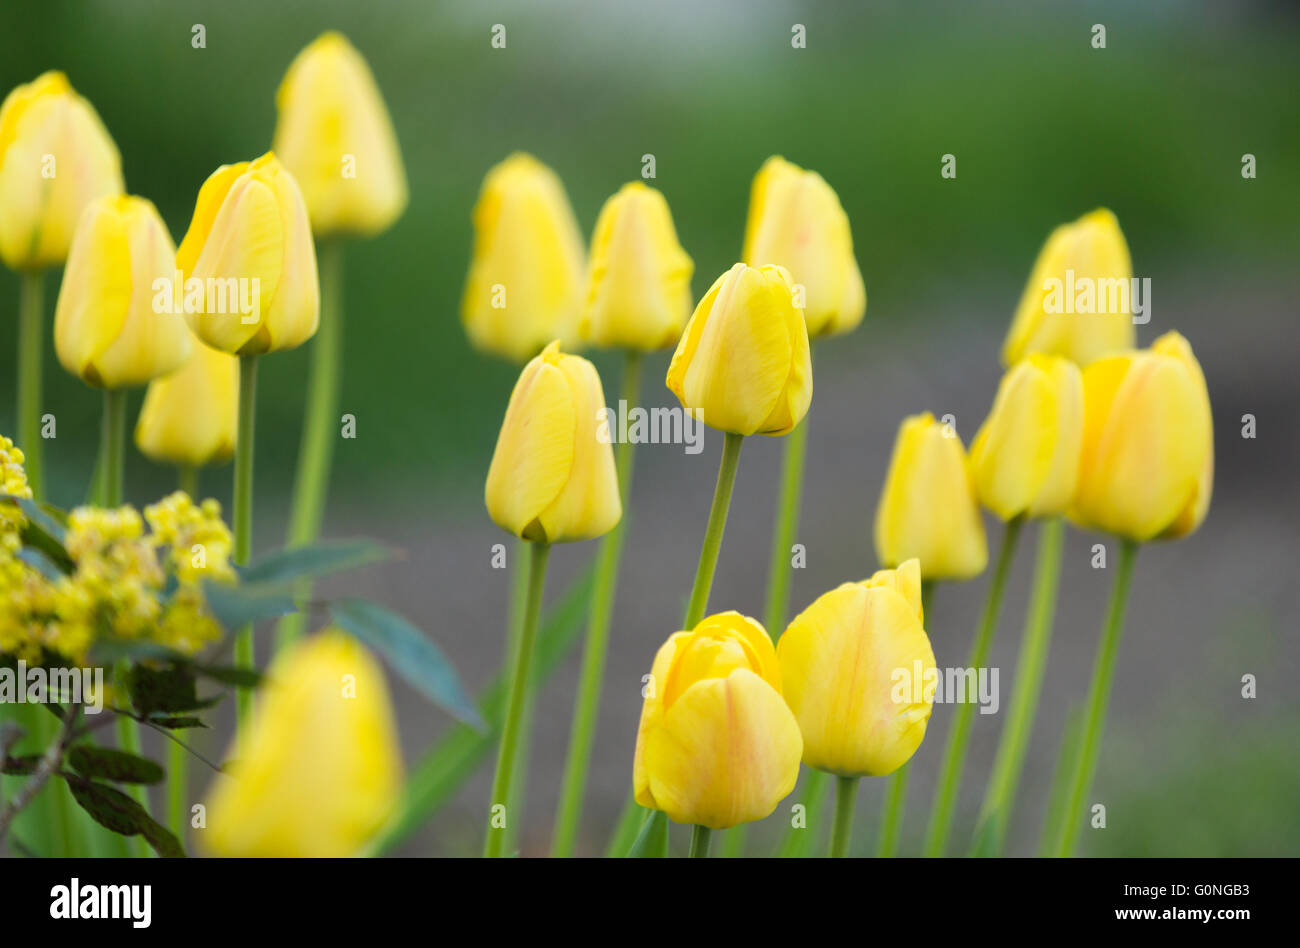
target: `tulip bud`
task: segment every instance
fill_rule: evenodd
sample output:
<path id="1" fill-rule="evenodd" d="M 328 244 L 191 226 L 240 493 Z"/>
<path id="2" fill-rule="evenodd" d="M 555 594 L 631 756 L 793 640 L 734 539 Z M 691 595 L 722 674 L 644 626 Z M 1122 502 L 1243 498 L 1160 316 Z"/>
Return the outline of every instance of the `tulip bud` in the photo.
<path id="1" fill-rule="evenodd" d="M 1002 361 L 1010 366 L 1034 351 L 1064 356 L 1082 367 L 1102 356 L 1131 348 L 1135 342 L 1135 331 L 1131 316 L 1132 302 L 1128 294 L 1132 271 L 1128 248 L 1114 214 L 1101 208 L 1053 231 L 1037 258 L 1003 346 Z M 1106 292 L 1107 281 L 1123 280 L 1125 288 L 1113 312 L 1068 312 L 1061 291 L 1054 296 L 1051 287 L 1065 288 L 1080 285 L 1081 278 L 1091 282 L 1097 295 Z"/>
<path id="2" fill-rule="evenodd" d="M 135 429 L 135 442 L 143 454 L 158 462 L 198 467 L 222 463 L 233 455 L 237 440 L 239 366 L 237 358 L 195 341 L 192 355 L 180 369 L 149 384 Z"/>
<path id="3" fill-rule="evenodd" d="M 192 329 L 206 344 L 231 354 L 257 355 L 298 346 L 315 334 L 319 315 L 319 286 L 314 245 L 302 194 L 295 180 L 271 152 L 253 161 L 221 166 L 201 187 L 190 227 L 176 255 L 176 267 L 185 277 L 186 312 Z M 201 293 L 191 294 L 191 286 L 203 288 Z"/>
<path id="4" fill-rule="evenodd" d="M 909 559 L 919 558 L 929 579 L 970 579 L 983 571 L 987 563 L 986 540 L 965 453 L 960 439 L 950 426 L 938 423 L 930 413 L 907 417 L 900 427 L 875 519 L 875 544 L 878 559 L 887 566 L 897 566 Z"/>
<path id="5" fill-rule="evenodd" d="M 11 269 L 36 269 L 65 262 L 81 213 L 91 201 L 102 196 L 121 194 L 124 190 L 119 152 L 93 107 L 72 89 L 64 73 L 51 71 L 11 91 L 0 107 L 0 257 Z"/>
<path id="6" fill-rule="evenodd" d="M 329 30 L 300 52 L 288 69 L 277 94 L 278 119 L 273 149 L 301 187 L 314 232 L 318 237 L 336 233 L 376 234 L 388 228 L 403 212 L 408 202 L 407 184 L 398 143 L 385 104 L 366 61 L 342 34 Z"/>
<path id="7" fill-rule="evenodd" d="M 401 796 L 402 763 L 391 704 L 381 668 L 361 645 L 338 630 L 328 630 L 299 642 L 277 658 L 260 693 L 259 706 L 229 768 L 229 776 L 220 776 L 210 794 L 207 829 L 200 835 L 205 850 L 222 857 L 345 857 L 357 855 L 390 817 Z"/>
<path id="8" fill-rule="evenodd" d="M 558 342 L 554 342 L 525 366 L 511 395 L 488 474 L 485 493 L 486 505 L 494 523 L 527 540 L 548 544 L 593 538 L 603 535 L 618 524 L 622 511 L 610 438 L 598 436 L 599 415 L 605 408 L 602 386 L 595 367 L 583 357 L 562 353 Z"/>
<path id="9" fill-rule="evenodd" d="M 180 366 L 189 357 L 193 343 L 187 326 L 179 314 L 155 311 L 155 280 L 173 279 L 175 247 L 153 204 L 142 197 L 117 195 L 98 198 L 88 205 L 73 240 L 56 304 L 55 347 L 63 368 L 92 386 L 114 389 L 141 385 Z"/>
<path id="10" fill-rule="evenodd" d="M 638 181 L 625 185 L 605 203 L 598 218 L 592 241 L 585 308 L 579 330 L 581 337 L 599 346 L 651 351 L 676 343 L 691 311 L 690 281 L 694 264 L 678 242 L 668 205 L 662 194 Z"/>
<path id="11" fill-rule="evenodd" d="M 1020 515 L 1039 516 L 1062 514 L 1074 493 L 1083 433 L 1083 392 L 1080 371 L 1075 364 L 1063 358 L 1034 353 L 1011 368 L 1002 379 L 991 412 L 971 444 L 970 461 L 979 501 L 1005 521 Z"/>
<path id="12" fill-rule="evenodd" d="M 1129 352 L 1099 360 L 1083 370 L 1085 422 L 1077 491 L 1068 514 L 1077 524 L 1111 532 L 1136 541 L 1183 536 L 1197 529 L 1207 513 L 1213 485 L 1213 433 L 1208 391 L 1203 373 L 1186 339 L 1174 331 L 1159 338 L 1149 350 Z"/>
<path id="13" fill-rule="evenodd" d="M 560 179 L 552 170 L 529 155 L 516 152 L 487 174 L 473 212 L 475 242 L 461 308 L 462 320 L 474 347 L 519 363 L 529 359 L 551 340 L 558 339 L 569 349 L 576 339 L 584 282 L 584 249 L 577 222 Z"/>
<path id="14" fill-rule="evenodd" d="M 932 709 L 934 690 L 925 679 L 935 676 L 935 659 L 923 625 L 918 561 L 911 558 L 894 571 L 882 571 L 864 582 L 846 583 L 822 595 L 791 622 L 777 646 L 786 700 L 798 721 L 803 740 L 803 761 L 809 767 L 848 777 L 887 776 L 908 761 L 922 741 Z"/>
<path id="15" fill-rule="evenodd" d="M 867 301 L 863 279 L 853 251 L 849 221 L 836 193 L 818 173 L 803 169 L 775 155 L 766 161 L 753 181 L 742 259 L 752 266 L 778 264 L 789 270 L 792 280 L 805 288 L 804 314 L 809 337 L 846 333 L 862 321 Z"/>
<path id="16" fill-rule="evenodd" d="M 731 611 L 704 618 L 694 630 L 677 632 L 658 650 L 646 688 L 634 758 L 634 793 L 639 805 L 664 811 L 674 821 L 721 829 L 767 817 L 795 786 L 802 749 L 799 727 L 781 695 L 781 677 L 774 646 L 763 627 L 752 619 Z"/>
<path id="17" fill-rule="evenodd" d="M 806 415 L 813 392 L 808 337 L 801 310 L 794 304 L 789 273 L 779 266 L 752 267 L 738 263 L 717 280 L 695 308 L 670 363 L 666 383 L 685 408 L 713 428 L 736 434 L 786 435 Z"/>

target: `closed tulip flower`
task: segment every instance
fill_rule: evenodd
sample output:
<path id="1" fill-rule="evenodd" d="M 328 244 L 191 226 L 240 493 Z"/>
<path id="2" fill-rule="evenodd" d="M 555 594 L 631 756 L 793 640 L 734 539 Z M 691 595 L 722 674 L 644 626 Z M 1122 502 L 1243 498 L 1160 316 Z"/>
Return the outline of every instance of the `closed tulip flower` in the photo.
<path id="1" fill-rule="evenodd" d="M 73 90 L 63 72 L 51 71 L 11 91 L 0 108 L 0 257 L 11 269 L 37 269 L 61 263 L 67 258 L 77 224 L 85 207 L 98 197 L 121 194 L 124 190 L 119 152 L 93 107 Z"/>
<path id="2" fill-rule="evenodd" d="M 637 181 L 625 185 L 605 203 L 598 218 L 591 247 L 586 302 L 579 331 L 584 340 L 599 346 L 651 351 L 676 343 L 691 311 L 690 281 L 694 264 L 678 242 L 668 205 L 662 193 Z"/>
<path id="3" fill-rule="evenodd" d="M 1159 338 L 1149 350 L 1127 352 L 1095 362 L 1083 371 L 1085 418 L 1078 487 L 1068 516 L 1081 525 L 1108 531 L 1138 542 L 1160 537 L 1176 538 L 1194 531 L 1205 517 L 1211 497 L 1213 478 L 1213 435 L 1209 397 L 1204 375 L 1186 339 L 1173 331 Z"/>
<path id="4" fill-rule="evenodd" d="M 778 264 L 788 269 L 794 282 L 805 287 L 804 313 L 809 337 L 840 334 L 854 329 L 863 319 L 867 301 L 862 275 L 854 255 L 849 220 L 834 190 L 820 175 L 775 156 L 768 159 L 753 180 L 743 255 L 749 265 Z"/>
<path id="5" fill-rule="evenodd" d="M 137 386 L 176 369 L 189 357 L 193 343 L 189 330 L 180 315 L 154 310 L 155 280 L 172 278 L 176 253 L 172 240 L 152 203 L 140 197 L 119 195 L 98 198 L 87 207 L 73 242 L 56 304 L 55 346 L 63 368 L 92 386 L 111 389 Z"/>
<path id="6" fill-rule="evenodd" d="M 319 314 L 319 289 L 314 243 L 302 194 L 295 180 L 271 152 L 253 161 L 221 166 L 201 187 L 190 227 L 177 252 L 176 267 L 185 277 L 187 316 L 196 334 L 207 344 L 228 353 L 251 356 L 297 347 L 316 332 Z M 190 285 L 202 286 L 205 292 L 191 296 Z"/>
<path id="7" fill-rule="evenodd" d="M 982 572 L 987 564 L 987 545 L 965 452 L 957 433 L 936 421 L 930 413 L 907 417 L 900 427 L 875 519 L 875 543 L 878 559 L 887 566 L 897 566 L 910 558 L 920 559 L 928 579 L 968 579 Z"/>
<path id="8" fill-rule="evenodd" d="M 598 435 L 598 414 L 605 406 L 601 383 L 595 367 L 583 357 L 562 353 L 558 342 L 554 342 L 525 366 L 511 395 L 488 474 L 485 495 L 488 512 L 499 526 L 525 539 L 541 543 L 569 542 L 601 536 L 618 523 L 622 513 L 611 443 Z"/>
<path id="9" fill-rule="evenodd" d="M 742 435 L 784 435 L 794 428 L 806 415 L 813 392 L 808 336 L 801 310 L 794 303 L 789 273 L 779 266 L 752 267 L 739 263 L 718 278 L 696 307 L 674 353 L 667 376 L 667 385 L 685 407 L 717 430 Z"/>
<path id="10" fill-rule="evenodd" d="M 1037 517 L 1063 513 L 1074 493 L 1083 434 L 1083 389 L 1079 368 L 1062 357 L 1032 354 L 1011 368 L 1002 379 L 991 412 L 971 444 L 970 461 L 979 501 L 1005 521 L 1021 515 Z"/>
<path id="11" fill-rule="evenodd" d="M 195 341 L 192 355 L 179 370 L 152 381 L 147 389 L 135 431 L 135 442 L 143 454 L 158 462 L 197 467 L 221 463 L 232 457 L 236 445 L 239 378 L 238 359 Z"/>
<path id="12" fill-rule="evenodd" d="M 895 570 L 882 571 L 864 582 L 846 583 L 824 594 L 794 619 L 780 639 L 777 649 L 786 701 L 796 717 L 803 739 L 803 761 L 810 767 L 845 777 L 887 776 L 908 761 L 922 741 L 932 709 L 934 687 L 926 687 L 926 678 L 934 676 L 935 660 L 922 620 L 920 565 L 913 558 Z"/>
<path id="13" fill-rule="evenodd" d="M 1036 260 L 1002 349 L 1003 364 L 1012 365 L 1034 351 L 1064 356 L 1082 367 L 1102 356 L 1131 348 L 1136 340 L 1129 293 L 1132 270 L 1128 248 L 1114 213 L 1100 208 L 1054 230 Z M 1071 287 L 1082 286 L 1081 279 L 1093 287 L 1092 313 L 1077 311 L 1065 297 Z M 1116 290 L 1115 307 L 1110 309 L 1110 288 Z M 1124 280 L 1121 298 L 1118 283 L 1106 282 Z"/>
<path id="14" fill-rule="evenodd" d="M 372 235 L 387 229 L 403 212 L 408 202 L 407 183 L 397 139 L 381 94 L 364 58 L 341 33 L 325 32 L 297 55 L 287 71 L 277 94 L 278 119 L 273 149 L 298 182 L 302 190 L 314 232 L 319 236 L 341 233 Z"/>
<path id="15" fill-rule="evenodd" d="M 382 670 L 364 647 L 335 629 L 294 644 L 273 663 L 249 731 L 234 754 L 228 777 L 219 777 L 208 804 L 208 826 L 200 836 L 205 849 L 222 857 L 345 857 L 358 855 L 388 820 L 401 797 L 402 764 L 392 708 Z"/>
<path id="16" fill-rule="evenodd" d="M 528 154 L 516 153 L 495 167 L 486 175 L 473 215 L 475 238 L 471 263 L 462 301 L 461 316 L 472 344 L 481 350 L 517 362 L 526 361 L 552 340 L 558 339 L 570 348 L 576 338 L 585 280 L 585 257 L 581 234 L 561 181 L 552 170 Z"/>
<path id="17" fill-rule="evenodd" d="M 693 630 L 674 633 L 657 653 L 643 706 L 634 759 L 634 791 L 639 805 L 664 811 L 674 821 L 721 829 L 767 817 L 795 786 L 802 748 L 798 724 L 782 696 L 780 671 L 772 642 L 760 623 L 733 611 L 706 617 Z"/>

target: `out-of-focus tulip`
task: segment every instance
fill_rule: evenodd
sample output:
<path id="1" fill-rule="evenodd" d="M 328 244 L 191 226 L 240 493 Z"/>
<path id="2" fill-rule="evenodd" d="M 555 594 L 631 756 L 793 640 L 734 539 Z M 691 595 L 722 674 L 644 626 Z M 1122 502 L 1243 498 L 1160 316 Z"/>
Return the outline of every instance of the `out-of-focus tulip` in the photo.
<path id="1" fill-rule="evenodd" d="M 691 311 L 690 281 L 694 264 L 679 244 L 667 202 L 660 192 L 637 181 L 625 185 L 605 203 L 597 220 L 590 255 L 586 302 L 579 331 L 582 338 L 602 347 L 618 347 L 648 352 L 676 343 Z"/>
<path id="2" fill-rule="evenodd" d="M 969 460 L 980 502 L 1005 521 L 1020 515 L 1041 516 L 1063 513 L 1075 490 L 1083 432 L 1083 389 L 1078 366 L 1065 358 L 1034 353 L 1011 368 L 1003 377 L 990 413 L 972 443 Z"/>
<path id="3" fill-rule="evenodd" d="M 195 341 L 193 354 L 179 370 L 151 382 L 147 390 L 134 433 L 136 443 L 143 454 L 159 462 L 198 467 L 221 463 L 233 456 L 237 438 L 239 367 L 237 358 Z"/>
<path id="4" fill-rule="evenodd" d="M 645 694 L 634 759 L 634 791 L 639 805 L 664 811 L 674 821 L 721 829 L 767 817 L 795 786 L 802 748 L 798 724 L 782 697 L 780 672 L 774 647 L 762 625 L 733 611 L 704 618 L 694 630 L 677 632 L 658 650 Z"/>
<path id="5" fill-rule="evenodd" d="M 1079 525 L 1105 530 L 1136 541 L 1183 536 L 1197 529 L 1207 513 L 1213 485 L 1213 435 L 1209 397 L 1204 375 L 1186 339 L 1172 331 L 1159 338 L 1149 350 L 1129 352 L 1099 360 L 1083 370 L 1085 420 L 1078 486 L 1068 516 Z"/>
<path id="6" fill-rule="evenodd" d="M 808 337 L 801 310 L 794 303 L 789 273 L 780 266 L 767 265 L 757 268 L 738 263 L 717 279 L 695 309 L 680 340 L 668 370 L 667 385 L 686 409 L 717 430 L 743 435 L 784 435 L 805 417 L 812 397 L 812 377 Z"/>
<path id="7" fill-rule="evenodd" d="M 894 570 L 881 571 L 867 581 L 844 584 L 822 595 L 792 621 L 777 646 L 786 701 L 797 719 L 803 739 L 803 761 L 807 766 L 842 776 L 886 776 L 908 761 L 923 739 L 932 708 L 935 659 L 923 625 L 919 563 L 913 558 Z"/>
<path id="8" fill-rule="evenodd" d="M 96 199 L 87 208 L 73 240 L 56 304 L 55 345 L 62 367 L 90 385 L 110 389 L 137 386 L 177 369 L 189 356 L 194 342 L 181 315 L 155 309 L 155 281 L 174 278 L 175 246 L 151 201 L 135 196 L 113 195 Z"/>
<path id="9" fill-rule="evenodd" d="M 407 183 L 396 136 L 381 94 L 365 59 L 341 33 L 329 30 L 301 51 L 291 64 L 277 93 L 278 120 L 272 149 L 301 186 L 314 233 L 319 236 L 341 233 L 375 234 L 386 229 L 403 213 L 408 201 Z"/>
<path id="10" fill-rule="evenodd" d="M 622 512 L 611 443 L 598 436 L 598 414 L 605 406 L 601 383 L 595 367 L 585 358 L 561 352 L 559 343 L 554 341 L 524 367 L 512 393 L 488 473 L 485 496 L 488 513 L 499 526 L 527 540 L 548 544 L 594 538 L 602 535 L 617 525 Z"/>
<path id="11" fill-rule="evenodd" d="M 1132 270 L 1128 248 L 1114 213 L 1100 208 L 1053 231 L 1036 260 L 1001 353 L 1004 365 L 1012 365 L 1034 351 L 1064 356 L 1082 367 L 1103 356 L 1131 348 L 1136 342 L 1129 293 Z M 1115 311 L 1086 313 L 1065 311 L 1064 287 L 1079 285 L 1082 277 L 1098 288 L 1097 295 L 1105 294 L 1109 305 L 1109 286 L 1119 287 L 1107 281 L 1124 281 L 1122 301 L 1116 296 L 1117 303 L 1127 300 L 1128 306 L 1116 305 Z M 1054 303 L 1048 281 L 1059 281 L 1061 292 Z M 1049 312 L 1049 305 L 1061 311 Z"/>
<path id="12" fill-rule="evenodd" d="M 461 309 L 462 319 L 473 345 L 483 351 L 520 363 L 530 358 L 549 342 L 557 338 L 569 349 L 576 341 L 584 284 L 585 255 L 581 234 L 561 180 L 551 169 L 528 154 L 515 153 L 488 172 L 473 212 L 475 241 Z"/>
<path id="13" fill-rule="evenodd" d="M 878 560 L 887 566 L 897 566 L 909 559 L 919 559 L 928 579 L 965 580 L 980 574 L 987 564 L 987 545 L 965 452 L 957 433 L 936 421 L 931 413 L 906 417 L 900 427 L 875 519 L 875 543 Z"/>
<path id="14" fill-rule="evenodd" d="M 319 316 L 319 285 L 314 245 L 302 194 L 295 180 L 271 152 L 253 161 L 221 166 L 201 187 L 190 227 L 176 254 L 176 268 L 184 276 L 187 319 L 199 338 L 212 347 L 237 355 L 259 355 L 300 345 L 315 333 Z M 190 286 L 202 286 L 202 294 L 191 294 Z"/>
<path id="15" fill-rule="evenodd" d="M 755 177 L 751 192 L 743 255 L 749 265 L 778 264 L 788 269 L 794 282 L 805 287 L 804 312 L 809 337 L 845 333 L 855 328 L 862 320 L 867 302 L 863 279 L 853 251 L 849 220 L 833 188 L 816 172 L 805 170 L 776 155 L 767 160 Z"/>
<path id="16" fill-rule="evenodd" d="M 66 259 L 79 220 L 88 203 L 102 196 L 121 194 L 124 189 L 119 152 L 92 105 L 74 91 L 63 72 L 51 71 L 11 91 L 0 107 L 0 257 L 11 269 L 37 269 L 61 263 Z"/>
<path id="17" fill-rule="evenodd" d="M 273 663 L 245 740 L 235 749 L 229 777 L 220 777 L 210 796 L 207 828 L 200 836 L 205 850 L 226 857 L 344 857 L 357 855 L 390 817 L 401 796 L 402 761 L 391 705 L 382 669 L 360 644 L 335 629 L 294 644 Z"/>

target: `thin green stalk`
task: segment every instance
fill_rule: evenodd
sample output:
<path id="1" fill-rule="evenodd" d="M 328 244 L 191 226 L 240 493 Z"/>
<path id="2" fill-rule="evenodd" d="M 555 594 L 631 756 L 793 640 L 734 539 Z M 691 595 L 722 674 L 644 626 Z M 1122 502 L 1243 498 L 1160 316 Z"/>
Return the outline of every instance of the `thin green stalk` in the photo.
<path id="1" fill-rule="evenodd" d="M 1114 584 L 1097 656 L 1085 714 L 1084 730 L 1075 760 L 1052 854 L 1059 857 L 1067 857 L 1073 854 L 1083 822 L 1084 799 L 1090 790 L 1096 767 L 1123 626 L 1137 549 L 1137 543 L 1122 539 Z"/>
<path id="2" fill-rule="evenodd" d="M 808 422 L 806 417 L 785 438 L 778 508 L 775 521 L 770 557 L 765 615 L 766 628 L 773 641 L 778 640 L 784 630 L 788 614 L 788 605 L 791 580 L 791 550 L 797 531 L 806 449 Z"/>
<path id="3" fill-rule="evenodd" d="M 24 271 L 20 279 L 17 385 L 17 433 L 18 447 L 24 451 L 26 476 L 35 499 L 43 499 L 43 446 L 40 432 L 43 389 L 44 270 Z"/>
<path id="4" fill-rule="evenodd" d="M 943 855 L 950 829 L 961 780 L 975 705 L 973 701 L 965 700 L 957 703 L 923 848 L 923 855 L 930 857 Z M 977 670 L 986 666 L 995 633 L 1006 583 L 1023 522 L 1018 516 L 1007 522 L 994 574 L 991 581 L 967 667 Z"/>
<path id="5" fill-rule="evenodd" d="M 507 636 L 503 669 L 513 669 L 522 636 L 526 601 L 529 583 L 529 571 L 525 566 L 530 560 L 530 542 L 517 537 L 513 562 L 517 566 L 511 570 L 507 620 Z M 512 772 L 517 775 L 511 784 L 510 796 L 506 803 L 507 813 L 522 813 L 525 799 L 533 722 L 530 710 L 533 706 L 536 683 L 534 662 L 525 699 L 525 711 L 516 741 Z M 504 830 L 503 851 L 512 852 L 517 842 L 517 830 L 522 820 L 509 820 Z"/>
<path id="6" fill-rule="evenodd" d="M 820 835 L 822 827 L 821 816 L 828 798 L 827 785 L 831 775 L 823 771 L 805 768 L 801 798 L 800 802 L 804 807 L 804 825 L 800 827 L 791 826 L 787 831 L 784 839 L 778 849 L 777 856 L 784 858 L 802 858 L 808 856 L 812 849 L 815 841 L 814 837 Z"/>
<path id="7" fill-rule="evenodd" d="M 126 389 L 105 389 L 103 395 L 103 407 L 100 449 L 101 453 L 102 491 L 104 506 L 112 508 L 123 504 L 125 441 Z"/>
<path id="8" fill-rule="evenodd" d="M 233 508 L 234 558 L 237 565 L 247 565 L 251 559 L 252 539 L 253 487 L 257 356 L 241 356 L 237 440 L 234 465 Z M 253 625 L 251 621 L 239 629 L 235 636 L 234 661 L 236 667 L 252 669 L 255 664 Z M 251 688 L 239 687 L 236 696 L 236 718 L 239 735 L 244 735 L 252 715 L 253 693 Z"/>
<path id="9" fill-rule="evenodd" d="M 618 441 L 616 464 L 623 515 L 619 522 L 602 540 L 597 562 L 587 635 L 567 759 L 553 834 L 552 855 L 558 857 L 572 856 L 580 821 L 596 725 L 608 645 L 609 628 L 616 591 L 628 510 L 635 446 L 628 437 Z M 627 350 L 622 381 L 621 402 L 634 406 L 639 401 L 641 356 L 636 350 Z"/>
<path id="10" fill-rule="evenodd" d="M 168 764 L 167 777 L 168 799 L 168 825 L 179 840 L 185 841 L 188 810 L 188 774 L 189 756 L 187 750 L 177 741 L 168 741 Z M 191 465 L 183 465 L 178 468 L 178 487 L 192 499 L 197 501 L 198 487 L 198 467 Z"/>
<path id="11" fill-rule="evenodd" d="M 692 832 L 689 853 L 689 858 L 707 858 L 709 854 L 712 830 L 701 825 L 694 825 Z"/>
<path id="12" fill-rule="evenodd" d="M 518 647 L 515 652 L 510 699 L 503 728 L 492 792 L 484 854 L 488 858 L 503 856 L 506 826 L 493 826 L 498 814 L 494 812 L 497 805 L 508 805 L 519 733 L 530 688 L 535 635 L 542 602 L 549 545 L 533 542 L 530 551 L 528 591 Z M 507 823 L 520 819 L 523 814 L 512 812 L 507 808 L 505 815 Z"/>
<path id="13" fill-rule="evenodd" d="M 199 482 L 199 469 L 191 465 L 184 465 L 178 468 L 178 488 L 183 491 L 193 500 L 198 500 Z"/>
<path id="14" fill-rule="evenodd" d="M 116 725 L 119 748 L 126 753 L 138 757 L 141 753 L 141 740 L 138 722 L 125 715 L 117 715 Z M 148 858 L 153 852 L 143 836 L 138 835 L 128 838 L 127 843 L 130 854 L 138 858 Z M 147 792 L 144 786 L 136 784 L 126 788 L 134 800 L 148 811 L 149 803 Z"/>
<path id="15" fill-rule="evenodd" d="M 897 855 L 906 800 L 906 792 L 910 762 L 899 767 L 892 775 L 882 816 L 880 835 L 877 854 L 881 858 L 891 858 Z"/>
<path id="16" fill-rule="evenodd" d="M 320 240 L 317 249 L 321 306 L 317 331 L 310 344 L 310 372 L 291 510 L 287 546 L 294 549 L 316 541 L 320 532 L 327 496 L 334 444 L 339 435 L 338 403 L 341 380 L 341 357 L 344 315 L 343 298 L 343 241 L 336 239 Z M 277 648 L 282 648 L 300 636 L 304 628 L 305 612 L 299 611 L 281 619 L 276 631 Z M 295 593 L 300 603 L 310 599 L 312 587 L 311 579 L 303 579 L 296 584 Z"/>
<path id="17" fill-rule="evenodd" d="M 843 858 L 848 854 L 851 836 L 854 811 L 860 778 L 839 776 L 836 779 L 835 812 L 829 854 L 831 858 Z"/>
<path id="18" fill-rule="evenodd" d="M 972 855 L 997 857 L 1003 849 L 1009 816 L 1014 805 L 1025 754 L 1036 716 L 1052 633 L 1064 539 L 1064 524 L 1059 515 L 1043 521 L 1040 528 L 1035 571 L 1026 626 L 1017 663 L 1008 719 L 1005 723 L 975 836 Z"/>

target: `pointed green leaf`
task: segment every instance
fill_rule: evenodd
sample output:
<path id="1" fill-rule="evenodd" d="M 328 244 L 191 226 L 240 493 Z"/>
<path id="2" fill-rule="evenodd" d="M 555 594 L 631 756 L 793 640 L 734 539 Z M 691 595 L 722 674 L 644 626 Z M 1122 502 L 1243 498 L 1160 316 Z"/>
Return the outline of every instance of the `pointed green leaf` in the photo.
<path id="1" fill-rule="evenodd" d="M 153 761 L 123 751 L 79 743 L 68 750 L 67 760 L 74 769 L 85 778 L 100 778 L 120 783 L 153 784 L 161 782 L 165 775 L 162 767 Z"/>
<path id="2" fill-rule="evenodd" d="M 296 611 L 296 606 L 290 593 L 280 584 L 256 584 L 248 583 L 233 585 L 209 581 L 204 583 L 204 595 L 209 611 L 226 630 L 234 630 L 248 623 L 264 619 L 279 618 Z"/>
<path id="3" fill-rule="evenodd" d="M 665 858 L 668 854 L 668 819 L 665 812 L 658 810 L 652 810 L 644 822 L 636 839 L 627 854 L 627 858 Z"/>
<path id="4" fill-rule="evenodd" d="M 242 571 L 242 579 L 248 583 L 286 583 L 301 577 L 317 577 L 331 573 L 348 570 L 384 561 L 392 557 L 394 551 L 370 539 L 323 542 L 303 547 L 281 550 L 260 559 Z"/>

